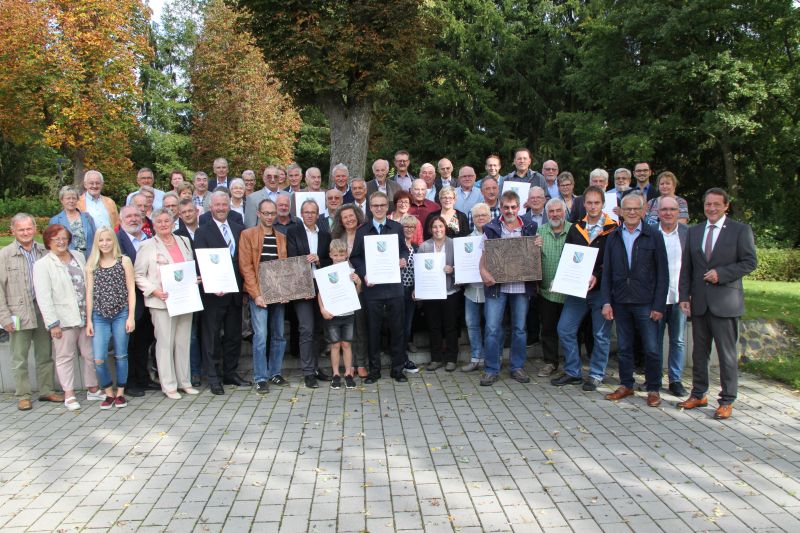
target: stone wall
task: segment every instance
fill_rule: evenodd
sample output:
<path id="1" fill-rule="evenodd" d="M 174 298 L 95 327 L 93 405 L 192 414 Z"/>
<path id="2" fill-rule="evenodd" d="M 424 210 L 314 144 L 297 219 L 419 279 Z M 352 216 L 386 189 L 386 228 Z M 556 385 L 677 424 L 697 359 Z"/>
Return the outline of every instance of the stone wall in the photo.
<path id="1" fill-rule="evenodd" d="M 779 320 L 754 319 L 756 320 L 744 320 L 740 322 L 739 354 L 741 360 L 763 360 L 786 354 L 792 350 L 797 350 L 800 339 L 792 326 Z"/>

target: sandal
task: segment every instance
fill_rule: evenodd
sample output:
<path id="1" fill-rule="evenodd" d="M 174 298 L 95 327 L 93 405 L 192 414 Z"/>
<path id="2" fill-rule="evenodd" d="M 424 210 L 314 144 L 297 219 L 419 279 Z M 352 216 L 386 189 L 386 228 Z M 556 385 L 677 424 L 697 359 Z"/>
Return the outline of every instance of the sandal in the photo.
<path id="1" fill-rule="evenodd" d="M 67 409 L 71 411 L 74 411 L 80 409 L 80 405 L 75 396 L 70 396 L 64 400 L 64 404 Z"/>

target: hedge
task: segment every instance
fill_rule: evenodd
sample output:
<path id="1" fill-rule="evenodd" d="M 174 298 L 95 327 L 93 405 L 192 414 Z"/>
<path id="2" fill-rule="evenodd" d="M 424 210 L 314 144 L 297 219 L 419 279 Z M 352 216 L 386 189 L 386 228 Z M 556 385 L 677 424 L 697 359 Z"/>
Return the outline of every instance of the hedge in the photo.
<path id="1" fill-rule="evenodd" d="M 749 275 L 747 279 L 763 281 L 776 281 L 795 282 L 800 281 L 800 249 L 773 249 L 766 248 L 762 249 L 757 249 L 758 263 L 757 269 Z"/>

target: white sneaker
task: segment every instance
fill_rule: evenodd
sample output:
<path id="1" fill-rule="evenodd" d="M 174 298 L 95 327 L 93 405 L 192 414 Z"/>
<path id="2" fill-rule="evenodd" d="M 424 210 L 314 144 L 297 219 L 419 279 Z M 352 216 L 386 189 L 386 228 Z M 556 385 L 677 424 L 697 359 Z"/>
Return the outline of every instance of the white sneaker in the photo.
<path id="1" fill-rule="evenodd" d="M 76 398 L 72 396 L 65 399 L 64 404 L 67 409 L 71 411 L 74 411 L 80 409 L 80 405 Z"/>
<path id="2" fill-rule="evenodd" d="M 95 392 L 92 392 L 87 390 L 87 399 L 88 401 L 99 400 L 104 400 L 106 397 L 104 390 L 99 389 Z"/>
<path id="3" fill-rule="evenodd" d="M 196 395 L 200 393 L 200 391 L 192 387 L 188 387 L 181 389 L 188 395 Z"/>

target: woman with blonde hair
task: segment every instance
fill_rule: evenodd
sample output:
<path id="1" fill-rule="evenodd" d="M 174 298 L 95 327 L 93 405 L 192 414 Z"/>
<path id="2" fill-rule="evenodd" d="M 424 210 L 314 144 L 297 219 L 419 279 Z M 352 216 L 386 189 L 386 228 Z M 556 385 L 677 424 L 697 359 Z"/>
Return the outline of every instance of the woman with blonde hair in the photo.
<path id="1" fill-rule="evenodd" d="M 96 232 L 94 242 L 86 266 L 86 312 L 87 316 L 86 333 L 92 339 L 95 367 L 99 383 L 105 394 L 105 398 L 100 405 L 100 409 L 121 408 L 128 406 L 124 394 L 128 371 L 128 337 L 135 327 L 135 313 L 136 297 L 133 265 L 129 257 L 122 254 L 116 235 L 110 228 L 104 227 Z M 108 355 L 109 340 L 113 336 L 114 343 L 115 370 L 118 391 L 114 394 L 112 378 L 106 363 Z"/>

